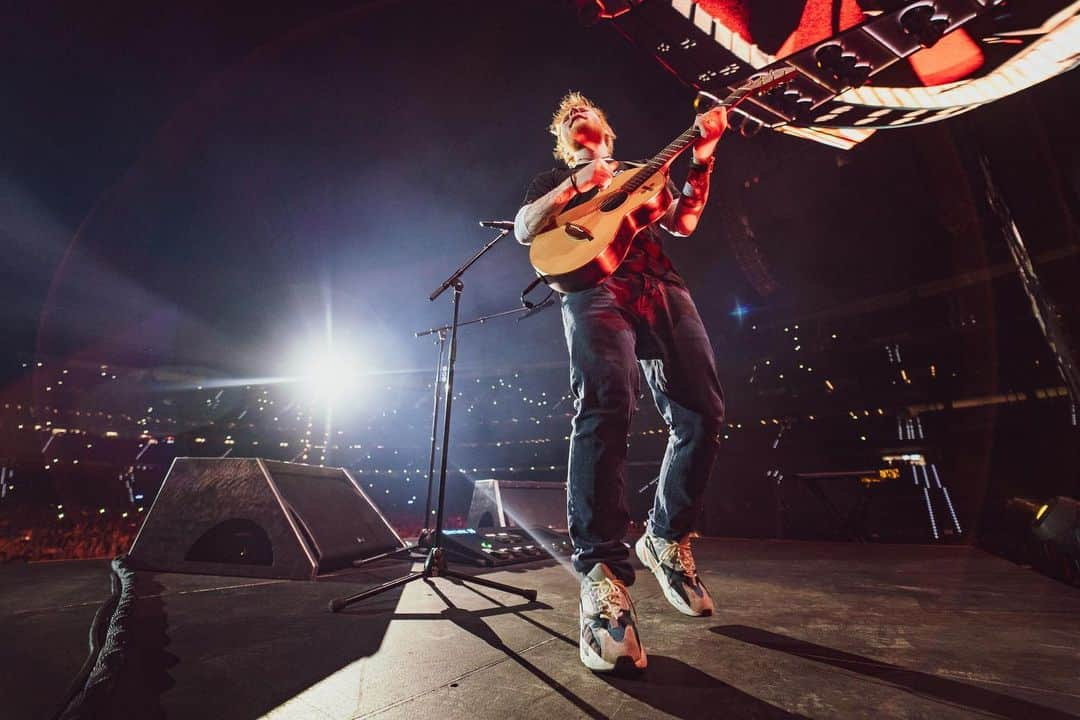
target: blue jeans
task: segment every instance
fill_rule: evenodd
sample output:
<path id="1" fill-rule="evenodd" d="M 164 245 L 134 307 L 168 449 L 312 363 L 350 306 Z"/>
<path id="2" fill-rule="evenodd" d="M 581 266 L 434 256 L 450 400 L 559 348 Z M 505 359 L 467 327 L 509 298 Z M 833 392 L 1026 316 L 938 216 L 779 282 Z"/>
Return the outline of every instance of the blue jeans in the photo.
<path id="1" fill-rule="evenodd" d="M 628 586 L 635 578 L 623 538 L 628 528 L 629 514 L 624 492 L 628 433 L 639 390 L 639 362 L 658 408 L 671 431 L 648 524 L 655 535 L 677 541 L 691 530 L 701 509 L 703 495 L 716 457 L 724 412 L 724 401 L 711 344 L 688 291 L 679 283 L 641 274 L 632 277 L 614 276 L 595 288 L 562 296 L 562 317 L 570 356 L 572 393 L 576 411 L 572 424 L 568 476 L 568 515 L 575 571 L 585 574 L 601 561 Z"/>

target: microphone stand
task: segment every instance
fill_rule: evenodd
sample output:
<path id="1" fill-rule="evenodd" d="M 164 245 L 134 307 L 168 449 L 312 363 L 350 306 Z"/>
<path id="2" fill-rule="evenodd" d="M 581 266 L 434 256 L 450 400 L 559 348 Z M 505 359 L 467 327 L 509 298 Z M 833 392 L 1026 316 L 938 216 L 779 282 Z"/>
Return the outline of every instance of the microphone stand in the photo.
<path id="1" fill-rule="evenodd" d="M 449 568 L 442 543 L 445 506 L 446 480 L 455 366 L 457 353 L 457 331 L 461 324 L 459 320 L 460 302 L 464 287 L 461 277 L 474 263 L 512 230 L 512 223 L 507 222 L 496 225 L 500 233 L 450 275 L 428 298 L 432 302 L 449 289 L 453 288 L 452 305 L 452 321 L 448 327 L 417 333 L 418 337 L 436 332 L 440 333 L 440 367 L 441 365 L 443 336 L 449 330 L 448 348 L 443 399 L 443 419 L 438 494 L 436 506 L 436 522 L 422 570 L 410 573 L 352 596 L 332 600 L 329 605 L 331 612 L 337 612 L 352 604 L 420 579 L 428 580 L 433 577 L 448 577 L 513 594 L 535 601 L 537 596 L 536 590 L 519 588 L 476 576 L 460 573 Z M 429 475 L 429 496 L 434 467 L 435 441 L 438 413 L 438 383 L 436 383 L 436 404 L 433 422 L 431 465 L 432 475 Z M 437 381 L 441 374 L 441 366 L 436 372 Z"/>
<path id="2" fill-rule="evenodd" d="M 419 338 L 434 334 L 438 336 L 439 350 L 434 386 L 435 392 L 433 403 L 434 408 L 431 436 L 427 495 L 424 514 L 424 525 L 417 545 L 424 545 L 430 530 L 427 525 L 430 519 L 432 494 L 434 483 L 434 468 L 437 444 L 436 437 L 440 403 L 439 396 L 439 386 L 443 380 L 442 373 L 447 333 L 451 328 L 450 324 L 416 332 L 415 337 Z M 511 316 L 519 315 L 518 322 L 553 304 L 555 301 L 549 299 L 543 302 L 481 316 L 457 323 L 459 328 L 474 324 L 482 324 L 490 320 Z M 384 556 L 356 562 L 356 567 Z"/>

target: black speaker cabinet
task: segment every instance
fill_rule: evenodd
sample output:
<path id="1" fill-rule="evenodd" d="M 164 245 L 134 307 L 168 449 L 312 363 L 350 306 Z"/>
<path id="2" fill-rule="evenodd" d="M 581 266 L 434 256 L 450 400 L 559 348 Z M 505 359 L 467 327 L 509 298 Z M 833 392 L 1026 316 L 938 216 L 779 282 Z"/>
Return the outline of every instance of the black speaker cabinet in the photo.
<path id="1" fill-rule="evenodd" d="M 157 571 L 313 580 L 317 575 L 352 565 L 352 561 L 403 547 L 404 543 L 347 470 L 257 459 L 177 458 L 173 463 L 128 554 L 133 567 Z"/>
<path id="2" fill-rule="evenodd" d="M 568 528 L 566 482 L 511 481 L 507 480 L 484 479 L 475 481 L 467 522 L 468 528 L 496 527 L 544 528 L 562 530 Z"/>

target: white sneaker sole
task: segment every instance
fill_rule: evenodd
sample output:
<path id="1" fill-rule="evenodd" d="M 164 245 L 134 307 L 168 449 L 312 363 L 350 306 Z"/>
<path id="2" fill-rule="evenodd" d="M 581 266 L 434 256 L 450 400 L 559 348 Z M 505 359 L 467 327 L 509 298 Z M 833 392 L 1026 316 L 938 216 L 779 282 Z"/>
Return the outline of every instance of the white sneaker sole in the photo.
<path id="1" fill-rule="evenodd" d="M 582 633 L 582 618 L 579 607 L 579 656 L 581 661 L 586 667 L 595 672 L 611 672 L 626 669 L 627 664 L 639 671 L 644 670 L 647 665 L 647 655 L 643 646 L 641 649 L 641 656 L 635 660 L 629 655 L 623 656 L 617 660 L 622 660 L 623 664 L 610 662 L 594 651 L 591 646 L 583 642 Z M 640 638 L 638 640 L 640 646 Z"/>
<path id="2" fill-rule="evenodd" d="M 586 667 L 595 672 L 610 672 L 615 671 L 622 666 L 617 663 L 612 663 L 605 660 L 599 655 L 589 646 L 581 643 L 579 638 L 579 656 L 581 661 Z M 641 655 L 637 660 L 633 660 L 630 656 L 624 656 L 621 660 L 629 661 L 636 670 L 644 670 L 647 666 L 647 655 L 644 649 L 642 649 Z"/>
<path id="3" fill-rule="evenodd" d="M 645 545 L 645 535 L 642 535 L 635 544 L 635 553 L 644 566 L 652 572 L 669 603 L 682 614 L 693 617 L 711 616 L 714 612 L 711 608 L 701 612 L 695 612 L 686 602 L 666 581 L 666 577 L 663 570 L 658 561 L 653 558 L 652 553 Z"/>

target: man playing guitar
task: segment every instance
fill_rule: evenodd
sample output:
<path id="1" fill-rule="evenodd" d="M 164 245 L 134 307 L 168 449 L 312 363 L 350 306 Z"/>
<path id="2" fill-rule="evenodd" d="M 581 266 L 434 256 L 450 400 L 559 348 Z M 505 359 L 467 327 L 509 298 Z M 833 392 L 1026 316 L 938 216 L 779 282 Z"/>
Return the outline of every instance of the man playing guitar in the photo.
<path id="1" fill-rule="evenodd" d="M 630 521 L 623 488 L 628 433 L 639 390 L 639 362 L 670 435 L 646 532 L 634 546 L 639 559 L 652 570 L 669 602 L 684 615 L 707 616 L 713 612 L 713 601 L 697 574 L 689 540 L 718 449 L 725 404 L 711 344 L 685 284 L 663 251 L 661 235 L 653 223 L 636 234 L 624 261 L 601 284 L 561 296 L 562 315 L 571 364 L 571 385 L 576 410 L 571 433 L 568 479 L 569 530 L 574 544 L 573 565 L 581 575 L 579 657 L 591 670 L 643 669 L 648 661 L 637 630 L 636 614 L 627 590 L 635 578 L 623 540 Z M 567 166 L 540 174 L 532 182 L 515 219 L 515 236 L 524 245 L 552 226 L 556 216 L 602 192 L 619 172 L 635 166 L 611 159 L 615 134 L 601 110 L 576 91 L 562 99 L 549 128 L 556 138 L 555 155 Z M 697 137 L 688 176 L 681 193 L 669 186 L 674 201 L 657 223 L 672 234 L 685 237 L 694 231 L 707 198 L 714 149 L 727 124 L 726 109 L 718 107 L 696 117 Z"/>

